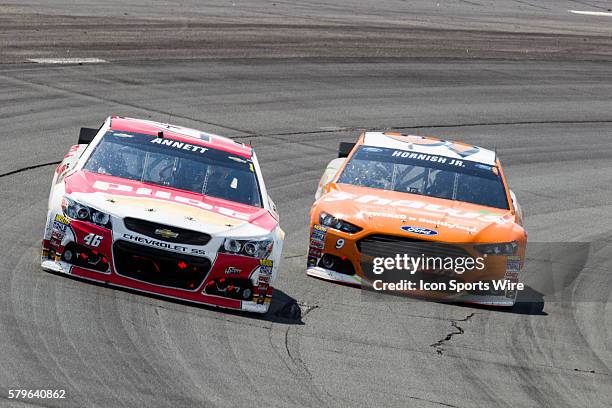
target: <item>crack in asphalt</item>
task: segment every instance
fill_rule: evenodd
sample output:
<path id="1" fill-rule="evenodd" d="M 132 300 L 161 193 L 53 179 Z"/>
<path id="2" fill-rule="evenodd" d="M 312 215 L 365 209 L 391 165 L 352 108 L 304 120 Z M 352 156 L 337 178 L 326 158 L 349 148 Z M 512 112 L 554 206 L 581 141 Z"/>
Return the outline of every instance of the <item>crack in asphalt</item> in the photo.
<path id="1" fill-rule="evenodd" d="M 600 120 L 555 120 L 533 121 L 518 121 L 496 122 L 479 122 L 451 124 L 431 124 L 402 126 L 393 126 L 381 128 L 367 128 L 362 126 L 356 127 L 337 127 L 333 129 L 324 129 L 270 133 L 250 133 L 245 131 L 246 135 L 240 135 L 229 137 L 233 139 L 247 139 L 259 137 L 289 136 L 294 135 L 316 134 L 358 131 L 387 131 L 407 129 L 436 128 L 458 128 L 467 127 L 490 126 L 502 126 L 548 124 L 583 124 L 612 123 L 612 120 L 606 119 Z"/>
<path id="2" fill-rule="evenodd" d="M 298 306 L 300 307 L 301 313 L 301 317 L 303 318 L 315 309 L 319 308 L 319 305 L 314 304 L 310 305 L 304 302 L 297 302 Z"/>
<path id="3" fill-rule="evenodd" d="M 584 373 L 590 373 L 594 374 L 597 372 L 594 370 L 588 370 L 576 368 L 574 368 L 573 371 Z M 603 373 L 601 374 L 608 375 L 604 373 Z"/>
<path id="4" fill-rule="evenodd" d="M 303 254 L 291 255 L 283 257 L 285 259 L 291 259 L 295 258 L 304 257 L 308 254 L 306 253 Z"/>
<path id="5" fill-rule="evenodd" d="M 460 408 L 456 405 L 454 405 L 438 401 L 428 399 L 412 396 L 408 396 L 408 398 L 415 400 L 422 401 L 438 405 L 447 407 L 456 408 Z"/>
<path id="6" fill-rule="evenodd" d="M 51 162 L 28 166 L 14 170 L 4 173 L 0 174 L 0 178 L 1 178 L 16 174 L 35 169 L 48 166 L 60 164 L 62 162 L 60 161 L 53 161 L 55 162 Z"/>
<path id="7" fill-rule="evenodd" d="M 437 354 L 442 355 L 445 350 L 442 346 L 446 343 L 450 341 L 454 336 L 464 334 L 464 329 L 458 324 L 461 322 L 468 322 L 476 313 L 472 313 L 462 319 L 451 319 L 451 326 L 456 329 L 456 331 L 450 332 L 446 336 L 435 343 L 431 344 L 430 347 L 433 347 L 436 351 Z"/>

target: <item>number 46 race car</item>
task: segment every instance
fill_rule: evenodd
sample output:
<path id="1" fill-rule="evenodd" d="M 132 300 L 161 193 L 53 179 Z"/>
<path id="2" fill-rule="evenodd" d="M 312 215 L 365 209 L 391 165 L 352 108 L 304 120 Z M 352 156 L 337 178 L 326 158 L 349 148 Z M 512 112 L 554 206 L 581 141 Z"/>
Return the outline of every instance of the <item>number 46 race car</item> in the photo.
<path id="1" fill-rule="evenodd" d="M 315 278 L 387 292 L 392 291 L 449 301 L 471 302 L 499 306 L 512 306 L 521 287 L 518 278 L 523 265 L 527 234 L 523 227 L 523 215 L 515 195 L 508 187 L 499 161 L 493 151 L 462 143 L 391 132 L 364 132 L 355 144 L 341 143 L 339 157 L 330 162 L 322 177 L 310 215 L 311 231 L 306 274 Z"/>
<path id="2" fill-rule="evenodd" d="M 99 130 L 82 128 L 78 144 L 72 147 L 56 170 L 52 183 L 41 263 L 43 269 L 162 296 L 227 308 L 264 313 L 268 311 L 281 256 L 284 236 L 274 204 L 267 193 L 256 156 L 251 147 L 219 136 L 190 129 L 150 121 L 119 117 L 108 117 Z"/>

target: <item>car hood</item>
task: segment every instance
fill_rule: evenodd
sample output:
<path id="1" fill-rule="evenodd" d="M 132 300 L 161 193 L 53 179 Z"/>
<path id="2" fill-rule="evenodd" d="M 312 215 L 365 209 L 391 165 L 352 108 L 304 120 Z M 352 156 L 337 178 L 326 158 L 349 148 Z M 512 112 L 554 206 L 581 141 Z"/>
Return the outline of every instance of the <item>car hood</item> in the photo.
<path id="1" fill-rule="evenodd" d="M 518 226 L 510 210 L 499 209 L 473 204 L 418 195 L 342 184 L 332 184 L 329 191 L 317 201 L 317 209 L 364 228 L 367 234 L 375 233 L 409 236 L 448 242 L 502 242 L 508 240 L 508 233 Z"/>
<path id="2" fill-rule="evenodd" d="M 214 235 L 239 237 L 243 236 L 250 237 L 267 234 L 278 226 L 278 221 L 268 210 L 243 204 L 167 187 L 83 171 L 77 171 L 64 179 L 66 193 L 79 202 L 119 218 L 132 217 L 187 229 L 203 231 Z"/>

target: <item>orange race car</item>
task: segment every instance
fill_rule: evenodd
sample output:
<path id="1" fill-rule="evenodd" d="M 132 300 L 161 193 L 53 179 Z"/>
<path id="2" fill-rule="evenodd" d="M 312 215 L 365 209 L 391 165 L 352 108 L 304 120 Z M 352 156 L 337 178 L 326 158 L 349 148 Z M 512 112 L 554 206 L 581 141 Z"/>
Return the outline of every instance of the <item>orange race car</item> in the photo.
<path id="1" fill-rule="evenodd" d="M 340 143 L 339 158 L 331 161 L 323 174 L 310 215 L 310 240 L 306 273 L 315 278 L 387 292 L 394 291 L 444 300 L 452 300 L 502 306 L 512 306 L 522 285 L 518 278 L 523 266 L 527 234 L 523 226 L 523 215 L 515 195 L 508 187 L 499 161 L 495 152 L 471 145 L 434 138 L 389 132 L 364 132 L 355 143 Z"/>

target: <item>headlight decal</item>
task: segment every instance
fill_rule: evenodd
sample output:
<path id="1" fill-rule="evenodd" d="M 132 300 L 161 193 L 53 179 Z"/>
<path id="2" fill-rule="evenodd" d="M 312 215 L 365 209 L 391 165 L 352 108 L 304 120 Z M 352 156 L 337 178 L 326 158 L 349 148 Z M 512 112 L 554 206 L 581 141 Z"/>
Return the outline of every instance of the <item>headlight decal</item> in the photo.
<path id="1" fill-rule="evenodd" d="M 85 205 L 81 204 L 70 198 L 64 197 L 61 204 L 63 213 L 68 217 L 76 220 L 90 222 L 102 227 L 109 229 L 112 227 L 109 214 L 94 209 Z"/>
<path id="2" fill-rule="evenodd" d="M 513 241 L 506 243 L 501 243 L 485 244 L 475 245 L 475 249 L 479 252 L 484 255 L 503 255 L 507 256 L 516 254 L 518 249 L 518 245 L 517 241 Z"/>
<path id="3" fill-rule="evenodd" d="M 324 212 L 322 212 L 319 217 L 319 223 L 324 226 L 329 227 L 334 229 L 352 234 L 361 231 L 363 228 L 360 227 L 336 217 Z"/>
<path id="4" fill-rule="evenodd" d="M 269 257 L 272 252 L 274 242 L 272 239 L 256 240 L 226 238 L 218 251 L 224 253 L 234 254 L 263 259 Z"/>

